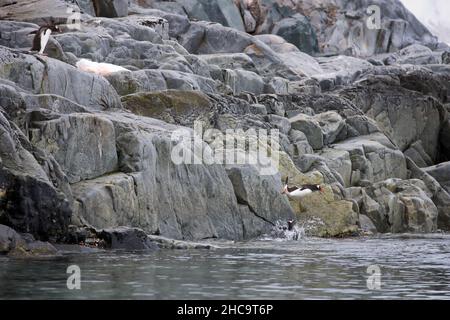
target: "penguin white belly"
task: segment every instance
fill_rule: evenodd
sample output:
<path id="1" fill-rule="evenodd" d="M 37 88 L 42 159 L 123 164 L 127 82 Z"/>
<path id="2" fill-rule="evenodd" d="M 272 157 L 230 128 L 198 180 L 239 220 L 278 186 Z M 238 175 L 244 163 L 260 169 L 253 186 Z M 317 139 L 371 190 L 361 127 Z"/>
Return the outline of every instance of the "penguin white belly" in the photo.
<path id="1" fill-rule="evenodd" d="M 42 34 L 41 39 L 41 48 L 39 52 L 39 54 L 43 54 L 50 37 L 50 36 L 52 32 L 50 29 L 48 29 Z"/>
<path id="2" fill-rule="evenodd" d="M 312 193 L 313 192 L 309 189 L 301 190 L 298 189 L 288 194 L 289 197 L 295 199 L 301 199 Z"/>

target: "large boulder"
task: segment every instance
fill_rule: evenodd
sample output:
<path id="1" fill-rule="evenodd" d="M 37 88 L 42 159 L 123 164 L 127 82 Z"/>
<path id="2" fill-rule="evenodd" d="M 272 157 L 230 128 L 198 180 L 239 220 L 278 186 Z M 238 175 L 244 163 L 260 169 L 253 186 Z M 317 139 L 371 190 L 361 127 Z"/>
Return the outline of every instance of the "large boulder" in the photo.
<path id="1" fill-rule="evenodd" d="M 303 114 L 299 114 L 289 119 L 292 129 L 294 129 L 303 132 L 307 138 L 309 143 L 313 149 L 317 150 L 323 148 L 324 144 L 324 140 L 323 133 L 321 129 L 320 125 L 313 117 Z"/>
<path id="2" fill-rule="evenodd" d="M 393 52 L 403 48 L 413 43 L 420 43 L 430 47 L 437 46 L 437 40 L 415 16 L 405 8 L 401 1 L 394 1 L 378 0 L 374 1 L 366 0 L 357 1 L 345 0 L 340 1 L 330 0 L 317 1 L 313 0 L 305 0 L 296 8 L 307 15 L 316 31 L 319 41 L 320 48 L 326 53 L 340 53 L 358 56 L 371 56 L 377 53 Z M 372 17 L 376 17 L 376 11 L 367 11 L 374 5 L 381 9 L 380 25 L 369 26 L 368 21 L 374 22 Z"/>
<path id="3" fill-rule="evenodd" d="M 377 231 L 384 232 L 400 233 L 404 232 L 425 233 L 435 232 L 438 227 L 438 209 L 431 199 L 433 196 L 424 183 L 420 180 L 406 180 L 390 179 L 365 188 L 367 194 L 379 204 L 378 212 L 371 213 L 368 209 L 363 209 L 372 220 L 377 227 Z"/>
<path id="4" fill-rule="evenodd" d="M 273 225 L 274 225 L 278 219 L 283 220 L 288 220 L 293 218 L 293 212 L 288 202 L 281 194 L 282 185 L 278 176 L 259 176 L 257 170 L 251 166 L 232 166 L 226 170 L 233 186 L 238 202 L 247 206 L 256 216 Z"/>
<path id="5" fill-rule="evenodd" d="M 112 122 L 99 116 L 90 114 L 72 114 L 70 115 L 63 115 L 54 119 L 46 120 L 38 118 L 36 121 L 30 121 L 30 141 L 36 146 L 49 152 L 60 165 L 67 176 L 71 184 L 83 180 L 94 178 L 117 170 L 118 165 L 118 161 L 115 138 L 115 131 Z"/>
<path id="6" fill-rule="evenodd" d="M 128 72 L 119 72 L 111 74 L 105 77 L 116 90 L 119 95 L 123 96 L 139 92 L 162 90 L 167 89 L 167 85 L 164 77 L 160 70 L 138 70 L 140 71 Z"/>
<path id="7" fill-rule="evenodd" d="M 298 48 L 281 37 L 273 34 L 263 34 L 261 35 L 256 35 L 254 38 L 262 42 L 267 45 L 276 52 L 283 62 L 299 75 L 303 75 L 310 76 L 322 73 L 323 71 L 318 62 L 318 61 L 306 53 L 303 52 Z"/>
<path id="8" fill-rule="evenodd" d="M 122 226 L 140 227 L 148 234 L 160 234 L 167 237 L 190 240 L 210 238 L 240 239 L 262 235 L 271 224 L 262 219 L 265 213 L 274 219 L 277 215 L 284 216 L 287 211 L 262 212 L 250 210 L 249 206 L 240 205 L 236 197 L 234 187 L 222 165 L 202 163 L 198 164 L 173 161 L 172 154 L 184 150 L 177 140 L 171 140 L 171 135 L 180 128 L 149 118 L 141 117 L 130 114 L 104 115 L 114 123 L 117 138 L 116 143 L 119 156 L 119 168 L 123 172 L 73 184 L 73 192 L 76 200 L 74 219 L 78 224 L 91 224 L 97 228 L 108 228 Z M 191 132 L 185 128 L 182 137 Z"/>
<path id="9" fill-rule="evenodd" d="M 7 254 L 13 249 L 19 246 L 24 246 L 26 243 L 24 239 L 16 232 L 12 229 L 4 225 L 0 225 L 0 254 Z"/>
<path id="10" fill-rule="evenodd" d="M 52 19 L 58 23 L 66 23 L 69 16 L 72 12 L 72 10 L 69 11 L 69 3 L 64 0 L 23 0 L 19 1 L 15 1 L 3 7 L 0 12 L 0 20 L 10 20 L 30 22 L 42 25 L 48 23 Z M 72 7 L 79 9 L 78 5 L 71 3 Z"/>
<path id="11" fill-rule="evenodd" d="M 415 153 L 419 156 L 423 149 L 425 156 L 420 162 L 427 163 L 429 158 L 434 162 L 438 157 L 439 140 L 441 124 L 443 120 L 441 111 L 442 107 L 438 101 L 415 91 L 408 90 L 392 83 L 388 84 L 384 83 L 381 77 L 369 82 L 361 83 L 355 87 L 344 89 L 342 93 L 365 112 L 367 116 L 375 120 L 380 129 L 398 146 L 401 151 L 406 151 L 410 149 L 409 154 Z M 420 81 L 417 77 L 415 81 Z"/>
<path id="12" fill-rule="evenodd" d="M 425 184 L 427 188 L 432 194 L 432 198 L 431 198 L 437 207 L 439 213 L 438 218 L 438 227 L 442 230 L 450 230 L 450 194 L 429 174 L 417 166 L 411 159 L 407 158 L 407 163 L 411 178 L 417 179 L 421 180 Z"/>
<path id="13" fill-rule="evenodd" d="M 176 4 L 158 0 L 154 2 L 153 7 L 166 11 L 176 13 L 185 13 L 192 20 L 202 20 L 220 23 L 224 26 L 231 27 L 241 31 L 245 31 L 244 24 L 240 14 L 239 9 L 236 5 L 235 1 L 231 0 L 214 1 L 204 0 L 175 0 Z"/>
<path id="14" fill-rule="evenodd" d="M 382 134 L 372 134 L 372 135 L 356 137 L 334 144 L 332 147 L 337 150 L 345 151 L 349 153 L 352 164 L 351 185 L 357 185 L 364 181 L 373 183 L 382 181 L 391 178 L 407 179 L 407 168 L 405 156 Z"/>
<path id="15" fill-rule="evenodd" d="M 359 220 L 358 213 L 354 211 L 353 203 L 349 201 L 337 201 L 321 205 L 319 205 L 317 200 L 309 199 L 301 205 L 307 207 L 306 212 L 297 213 L 297 218 L 302 224 L 307 234 L 311 236 L 328 237 L 345 237 L 358 235 L 359 231 Z M 295 202 L 292 206 L 296 207 Z M 310 203 L 316 203 L 313 205 Z"/>
<path id="16" fill-rule="evenodd" d="M 444 162 L 446 163 L 441 163 L 434 166 L 423 168 L 424 171 L 430 175 L 440 183 L 443 188 L 447 190 L 447 192 L 450 192 L 450 162 Z"/>
<path id="17" fill-rule="evenodd" d="M 217 66 L 222 69 L 241 69 L 255 72 L 256 68 L 251 58 L 247 55 L 243 53 L 219 53 L 217 54 L 210 54 L 200 55 L 201 59 L 202 59 L 207 63 L 211 65 Z"/>
<path id="18" fill-rule="evenodd" d="M 350 187 L 352 182 L 351 177 L 352 179 L 352 163 L 349 151 L 344 150 L 340 150 L 332 148 L 324 148 L 320 154 L 324 159 L 325 157 L 325 162 L 329 168 L 334 170 L 340 175 L 344 187 Z"/>
<path id="19" fill-rule="evenodd" d="M 386 65 L 395 64 L 409 64 L 418 65 L 437 64 L 441 64 L 442 58 L 438 54 L 434 54 L 432 50 L 424 45 L 415 44 L 404 48 L 393 54 L 384 59 Z"/>
<path id="20" fill-rule="evenodd" d="M 133 251 L 137 250 L 142 251 L 142 250 L 149 251 L 157 250 L 158 246 L 150 239 L 144 231 L 136 228 L 122 227 L 111 229 L 104 229 L 97 233 L 99 238 L 105 241 L 107 248 L 110 249 L 132 250 Z"/>
<path id="21" fill-rule="evenodd" d="M 108 82 L 102 77 L 95 75 L 82 72 L 67 64 L 55 59 L 14 52 L 4 47 L 0 47 L 0 78 L 13 82 L 22 89 L 35 94 L 53 94 L 61 96 L 73 101 L 86 107 L 98 110 L 108 109 L 121 108 L 120 99 L 116 92 Z"/>
<path id="22" fill-rule="evenodd" d="M 211 111 L 211 103 L 207 95 L 199 91 L 166 90 L 168 91 L 162 91 L 144 92 L 128 95 L 122 98 L 124 106 L 135 114 L 148 117 L 160 119 L 170 123 L 184 123 L 185 121 L 194 120 L 201 116 L 206 114 Z"/>
<path id="23" fill-rule="evenodd" d="M 0 255 L 5 254 L 11 257 L 20 258 L 35 257 L 54 256 L 58 254 L 57 249 L 51 244 L 47 242 L 35 241 L 32 235 L 27 234 L 21 235 L 12 229 L 4 225 L 0 225 Z"/>
<path id="24" fill-rule="evenodd" d="M 257 74 L 253 72 L 244 70 L 234 70 L 226 69 L 223 74 L 224 82 L 227 85 L 232 89 L 233 94 L 237 95 L 243 92 L 248 92 L 259 95 L 263 93 L 264 89 L 264 82 L 261 77 Z"/>

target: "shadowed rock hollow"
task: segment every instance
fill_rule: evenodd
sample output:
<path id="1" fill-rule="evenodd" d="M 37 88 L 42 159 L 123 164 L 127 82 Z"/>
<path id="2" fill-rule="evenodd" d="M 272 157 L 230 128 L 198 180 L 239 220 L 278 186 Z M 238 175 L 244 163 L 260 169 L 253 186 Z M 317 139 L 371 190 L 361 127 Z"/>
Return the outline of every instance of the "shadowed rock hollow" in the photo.
<path id="1" fill-rule="evenodd" d="M 95 1 L 25 0 L 20 2 L 0 1 L 0 223 L 44 241 L 70 241 L 69 230 L 84 227 L 109 230 L 122 226 L 141 229 L 148 234 L 183 240 L 218 238 L 235 240 L 250 239 L 269 233 L 279 220 L 297 219 L 311 235 L 336 237 L 371 232 L 432 232 L 450 229 L 450 198 L 449 194 L 450 126 L 449 108 L 450 66 L 446 64 L 450 49 L 435 37 L 397 1 L 280 1 L 270 0 L 178 1 Z M 195 123 L 222 134 L 232 128 L 236 137 L 249 130 L 280 130 L 279 141 L 267 147 L 269 154 L 278 158 L 273 175 L 261 175 L 260 165 L 244 164 L 175 163 L 172 156 L 179 144 L 172 138 L 182 129 L 191 134 Z M 301 202 L 289 200 L 279 192 L 287 175 L 293 184 L 311 183 L 325 185 L 325 194 L 315 194 Z M 32 42 L 30 32 L 53 19 L 64 32 L 53 34 L 44 56 L 29 52 Z M 80 58 L 122 67 L 124 71 L 98 74 L 85 72 L 76 67 Z M 366 29 L 367 7 L 372 4 L 382 7 L 381 29 Z M 80 30 L 68 24 L 68 4 L 80 12 Z M 206 154 L 223 151 L 213 140 L 204 138 L 200 143 Z M 225 153 L 241 157 L 252 152 L 247 145 L 235 145 Z M 256 145 L 264 143 L 257 136 L 250 139 Z"/>

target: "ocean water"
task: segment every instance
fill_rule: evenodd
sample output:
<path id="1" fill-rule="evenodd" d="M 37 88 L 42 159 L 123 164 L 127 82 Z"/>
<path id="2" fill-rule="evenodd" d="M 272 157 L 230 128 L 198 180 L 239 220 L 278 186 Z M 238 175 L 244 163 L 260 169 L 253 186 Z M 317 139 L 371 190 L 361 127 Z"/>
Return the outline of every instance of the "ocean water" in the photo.
<path id="1" fill-rule="evenodd" d="M 145 254 L 133 252 L 114 251 L 80 254 L 66 254 L 56 258 L 25 260 L 0 257 L 0 299 L 450 299 L 450 235 L 433 234 L 429 235 L 387 235 L 375 237 L 344 239 L 326 239 L 308 238 L 297 241 L 286 241 L 269 239 L 249 242 L 213 242 L 216 248 L 209 250 L 163 250 Z M 71 290 L 67 289 L 67 267 L 76 264 L 81 270 L 81 290 Z M 379 270 L 374 274 L 367 272 L 372 270 Z"/>

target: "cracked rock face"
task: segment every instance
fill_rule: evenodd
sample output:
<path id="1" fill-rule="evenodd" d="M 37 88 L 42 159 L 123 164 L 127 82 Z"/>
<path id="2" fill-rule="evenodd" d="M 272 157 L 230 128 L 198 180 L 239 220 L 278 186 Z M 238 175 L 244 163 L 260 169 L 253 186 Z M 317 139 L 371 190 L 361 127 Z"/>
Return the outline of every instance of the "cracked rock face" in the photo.
<path id="1" fill-rule="evenodd" d="M 216 238 L 235 240 L 251 239 L 270 233 L 274 226 L 294 218 L 303 225 L 307 234 L 326 237 L 352 236 L 364 232 L 432 232 L 450 229 L 449 160 L 450 119 L 449 115 L 450 77 L 445 48 L 397 1 L 347 1 L 343 0 L 299 1 L 248 0 L 206 1 L 77 1 L 81 9 L 81 30 L 67 26 L 67 2 L 60 0 L 25 0 L 20 3 L 3 5 L 0 17 L 0 223 L 42 241 L 66 241 L 72 228 L 85 227 L 103 230 L 113 247 L 153 247 L 144 234 L 181 240 L 194 240 Z M 223 151 L 223 134 L 230 131 L 233 138 L 244 136 L 249 140 L 244 145 L 234 144 L 224 153 L 242 161 L 247 153 L 254 158 L 250 145 L 262 146 L 266 157 L 277 157 L 278 161 L 270 164 L 275 174 L 263 175 L 261 164 L 229 163 L 178 163 L 172 160 L 179 141 L 172 136 L 183 129 L 188 142 L 195 142 L 190 135 L 198 124 L 214 133 L 199 143 L 207 155 Z M 52 35 L 45 56 L 29 52 L 33 37 L 30 33 L 50 18 L 61 24 L 63 32 Z M 288 200 L 280 191 L 287 176 L 292 184 L 322 184 L 326 190 L 299 201 Z M 385 8 L 381 30 L 366 30 L 366 7 L 375 3 Z M 90 73 L 76 67 L 81 58 L 121 70 Z M 277 129 L 280 138 L 267 145 L 251 131 Z M 11 250 L 12 230 L 1 233 L 0 250 Z M 24 253 L 47 247 L 41 243 L 24 248 Z"/>

